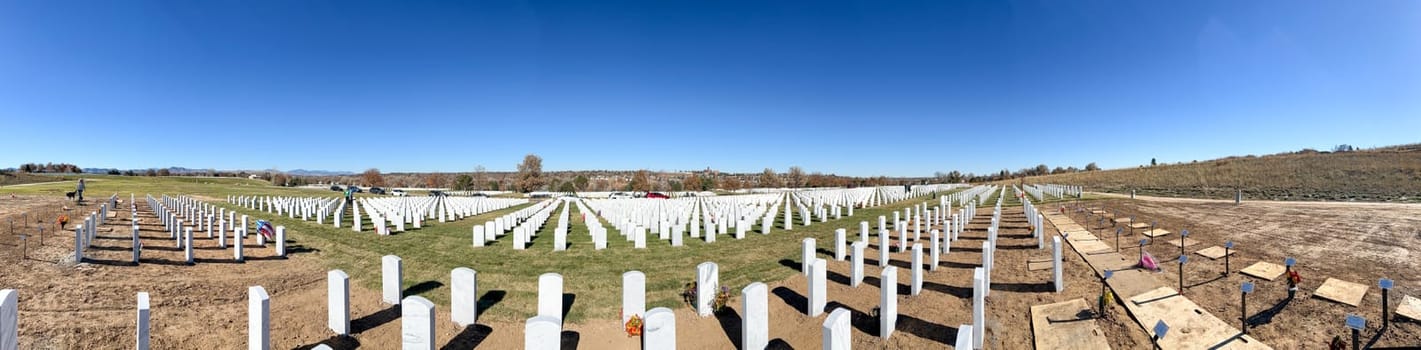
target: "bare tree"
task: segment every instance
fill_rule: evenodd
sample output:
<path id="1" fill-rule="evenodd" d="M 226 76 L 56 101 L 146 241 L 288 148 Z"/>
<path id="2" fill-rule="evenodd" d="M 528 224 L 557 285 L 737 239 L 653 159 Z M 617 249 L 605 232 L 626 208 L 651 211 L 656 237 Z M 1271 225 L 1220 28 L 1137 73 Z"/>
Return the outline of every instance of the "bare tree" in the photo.
<path id="1" fill-rule="evenodd" d="M 544 185 L 545 181 L 542 175 L 542 160 L 539 156 L 530 153 L 526 155 L 521 163 L 517 165 L 517 174 L 516 185 L 519 191 L 525 193 L 539 189 Z"/>
<path id="2" fill-rule="evenodd" d="M 487 175 L 486 170 L 483 165 L 478 165 L 474 168 L 474 172 L 472 176 L 472 183 L 473 189 L 477 190 L 481 190 L 486 189 L 488 183 L 488 179 Z"/>
<path id="3" fill-rule="evenodd" d="M 371 168 L 362 173 L 362 180 L 366 186 L 382 187 L 386 185 L 385 180 L 380 171 L 376 168 Z"/>
<path id="4" fill-rule="evenodd" d="M 761 174 L 759 178 L 759 186 L 763 188 L 772 188 L 781 187 L 780 179 L 774 170 L 770 168 L 765 168 Z"/>
<path id="5" fill-rule="evenodd" d="M 797 188 L 806 186 L 806 178 L 803 169 L 798 166 L 791 166 L 788 171 L 785 178 L 787 186 Z"/>
<path id="6" fill-rule="evenodd" d="M 651 185 L 648 171 L 644 170 L 638 170 L 634 175 L 631 181 L 631 186 L 633 191 L 639 191 L 643 192 L 651 190 Z"/>

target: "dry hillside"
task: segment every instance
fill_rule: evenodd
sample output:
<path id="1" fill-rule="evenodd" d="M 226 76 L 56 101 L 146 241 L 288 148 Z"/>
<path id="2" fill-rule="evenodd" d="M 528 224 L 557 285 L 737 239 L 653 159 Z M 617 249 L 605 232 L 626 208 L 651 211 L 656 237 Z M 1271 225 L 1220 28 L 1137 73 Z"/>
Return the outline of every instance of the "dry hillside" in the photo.
<path id="1" fill-rule="evenodd" d="M 1235 157 L 1192 163 L 1038 176 L 1026 178 L 1026 183 L 1053 183 L 1085 186 L 1087 190 L 1128 194 L 1132 189 L 1143 195 L 1208 198 L 1232 198 L 1236 189 L 1243 189 L 1245 199 L 1294 200 L 1378 201 L 1421 202 L 1421 144 L 1348 152 L 1323 152 L 1309 151 L 1263 156 Z"/>

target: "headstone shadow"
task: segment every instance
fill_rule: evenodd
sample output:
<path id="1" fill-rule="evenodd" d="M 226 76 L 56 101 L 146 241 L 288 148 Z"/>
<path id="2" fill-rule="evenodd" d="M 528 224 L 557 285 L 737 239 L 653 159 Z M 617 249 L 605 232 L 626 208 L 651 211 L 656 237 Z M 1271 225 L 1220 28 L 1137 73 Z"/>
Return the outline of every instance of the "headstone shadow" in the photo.
<path id="1" fill-rule="evenodd" d="M 382 310 L 351 321 L 351 334 L 359 334 L 382 325 L 393 321 L 401 317 L 401 311 L 399 305 L 392 305 Z"/>
<path id="2" fill-rule="evenodd" d="M 728 307 L 726 307 L 714 313 L 721 328 L 732 343 L 734 348 L 738 349 L 742 348 L 742 344 L 743 318 L 739 315 L 737 311 Z"/>
<path id="3" fill-rule="evenodd" d="M 409 296 L 416 295 L 445 286 L 442 282 L 430 280 L 418 283 L 403 290 L 401 296 Z"/>
<path id="4" fill-rule="evenodd" d="M 562 296 L 562 319 L 565 320 L 577 298 L 576 294 L 572 293 L 563 293 Z"/>
<path id="5" fill-rule="evenodd" d="M 1053 282 L 1048 281 L 1046 282 L 1034 282 L 1021 283 L 999 282 L 992 282 L 990 288 L 993 290 L 1014 292 L 1023 293 L 1042 293 L 1053 292 L 1055 291 Z"/>
<path id="6" fill-rule="evenodd" d="M 825 312 L 831 312 L 836 309 L 841 308 L 849 311 L 851 315 L 850 323 L 856 329 L 867 334 L 874 336 L 879 336 L 878 322 L 876 317 L 843 304 L 836 301 L 831 301 L 826 304 Z"/>
<path id="7" fill-rule="evenodd" d="M 476 348 L 492 333 L 492 328 L 486 325 L 474 324 L 466 327 L 458 334 L 451 339 L 440 350 L 472 349 Z"/>
<path id="8" fill-rule="evenodd" d="M 929 290 L 954 296 L 955 297 L 967 299 L 971 297 L 973 292 L 971 288 L 953 286 L 930 281 L 923 281 L 923 288 Z"/>
<path id="9" fill-rule="evenodd" d="M 492 307 L 502 301 L 506 296 L 508 292 L 501 290 L 490 290 L 478 299 L 477 306 L 478 314 L 483 314 Z"/>
<path id="10" fill-rule="evenodd" d="M 908 315 L 902 314 L 897 315 L 896 330 L 910 333 L 922 338 L 929 339 L 945 345 L 954 344 L 957 337 L 958 329 L 954 327 L 950 327 L 937 324 Z"/>
<path id="11" fill-rule="evenodd" d="M 782 301 L 792 307 L 792 308 L 801 312 L 807 308 L 807 298 L 804 296 L 786 287 L 777 287 L 771 292 L 782 299 Z"/>
<path id="12" fill-rule="evenodd" d="M 575 331 L 563 331 L 561 334 L 561 349 L 566 350 L 577 350 L 580 342 L 580 333 Z"/>
<path id="13" fill-rule="evenodd" d="M 802 267 L 800 263 L 787 259 L 782 259 L 777 262 L 781 265 L 792 269 L 796 271 L 802 271 Z"/>

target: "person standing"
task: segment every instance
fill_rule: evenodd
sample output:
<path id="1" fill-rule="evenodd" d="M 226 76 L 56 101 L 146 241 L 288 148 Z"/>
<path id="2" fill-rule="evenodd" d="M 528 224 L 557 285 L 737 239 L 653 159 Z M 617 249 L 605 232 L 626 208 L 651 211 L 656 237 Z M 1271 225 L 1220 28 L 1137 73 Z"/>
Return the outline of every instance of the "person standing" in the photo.
<path id="1" fill-rule="evenodd" d="M 81 178 L 78 182 L 76 190 L 76 194 L 77 202 L 83 202 L 83 193 L 85 189 L 85 180 Z"/>

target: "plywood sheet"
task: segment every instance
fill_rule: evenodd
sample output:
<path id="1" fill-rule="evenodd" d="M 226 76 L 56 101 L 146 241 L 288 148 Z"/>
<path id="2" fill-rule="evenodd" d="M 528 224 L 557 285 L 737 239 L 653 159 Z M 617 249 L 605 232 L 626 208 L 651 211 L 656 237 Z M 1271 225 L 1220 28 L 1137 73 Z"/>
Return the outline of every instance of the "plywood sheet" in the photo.
<path id="1" fill-rule="evenodd" d="M 1185 247 L 1198 244 L 1199 242 L 1193 239 L 1185 237 L 1182 245 Z M 1171 245 L 1176 246 L 1181 246 L 1181 242 L 1176 239 L 1165 240 L 1165 242 Z"/>
<path id="2" fill-rule="evenodd" d="M 1240 272 L 1250 276 L 1264 279 L 1269 281 L 1273 281 L 1285 272 L 1285 268 L 1280 265 L 1267 262 L 1259 262 L 1240 270 Z"/>
<path id="3" fill-rule="evenodd" d="M 1031 307 L 1032 328 L 1036 349 L 1110 349 L 1109 343 L 1094 319 L 1095 316 L 1088 303 L 1083 299 L 1075 299 L 1054 304 L 1036 305 Z"/>
<path id="4" fill-rule="evenodd" d="M 1045 261 L 1028 261 L 1028 270 L 1030 271 L 1047 270 L 1051 269 L 1053 264 L 1050 260 Z"/>
<path id="5" fill-rule="evenodd" d="M 1127 224 L 1132 222 L 1131 218 L 1125 217 L 1127 218 L 1115 218 L 1112 222 L 1119 224 Z"/>
<path id="6" fill-rule="evenodd" d="M 1133 223 L 1128 226 L 1129 227 L 1135 229 L 1142 229 L 1149 228 L 1151 224 L 1145 223 Z"/>
<path id="7" fill-rule="evenodd" d="M 1220 259 L 1224 257 L 1226 249 L 1222 247 L 1218 246 L 1214 246 L 1197 251 L 1198 254 L 1214 260 Z M 1237 253 L 1237 250 L 1227 250 L 1227 254 L 1230 255 Z"/>
<path id="8" fill-rule="evenodd" d="M 1412 320 L 1421 321 L 1421 299 L 1407 295 L 1403 297 L 1395 312 L 1395 314 L 1412 319 Z"/>
<path id="9" fill-rule="evenodd" d="M 1350 282 L 1332 278 L 1328 278 L 1314 293 L 1314 296 L 1333 301 L 1353 306 L 1358 306 L 1368 290 L 1366 285 Z"/>
<path id="10" fill-rule="evenodd" d="M 1158 237 L 1170 234 L 1172 232 L 1162 229 L 1153 229 L 1142 232 L 1143 235 L 1151 237 Z"/>
<path id="11" fill-rule="evenodd" d="M 1247 335 L 1241 335 L 1240 331 L 1221 319 L 1200 308 L 1197 304 L 1168 287 L 1162 287 L 1131 297 L 1125 304 L 1136 320 L 1146 331 L 1149 336 L 1154 337 L 1153 327 L 1156 323 L 1162 320 L 1170 326 L 1170 331 L 1159 343 L 1161 349 L 1270 349 L 1272 348 Z"/>

